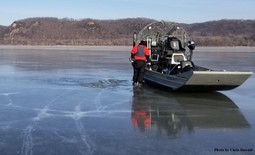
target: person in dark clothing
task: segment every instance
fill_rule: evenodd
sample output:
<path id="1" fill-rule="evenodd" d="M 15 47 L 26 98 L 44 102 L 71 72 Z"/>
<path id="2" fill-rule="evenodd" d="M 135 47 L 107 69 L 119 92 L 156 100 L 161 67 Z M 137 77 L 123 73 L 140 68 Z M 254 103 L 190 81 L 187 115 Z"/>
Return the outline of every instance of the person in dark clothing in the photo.
<path id="1" fill-rule="evenodd" d="M 146 65 L 146 61 L 150 60 L 149 59 L 150 54 L 148 48 L 146 47 L 146 43 L 145 41 L 141 41 L 139 44 L 139 45 L 133 47 L 133 49 L 131 51 L 131 57 L 134 62 L 132 64 L 134 73 L 133 74 L 133 86 L 142 86 L 142 83 L 145 69 Z"/>

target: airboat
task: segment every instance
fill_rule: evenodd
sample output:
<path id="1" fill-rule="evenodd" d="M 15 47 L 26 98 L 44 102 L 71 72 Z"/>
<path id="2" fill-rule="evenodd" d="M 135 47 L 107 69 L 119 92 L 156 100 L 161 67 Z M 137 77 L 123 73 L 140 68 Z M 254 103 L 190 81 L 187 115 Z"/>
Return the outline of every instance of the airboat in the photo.
<path id="1" fill-rule="evenodd" d="M 252 74 L 252 72 L 246 71 L 237 71 L 215 70 L 200 66 L 196 65 L 192 60 L 193 54 L 194 49 L 195 51 L 195 42 L 191 40 L 185 30 L 180 26 L 174 23 L 161 21 L 159 22 L 154 22 L 146 26 L 138 33 L 134 33 L 133 38 L 133 45 L 136 45 L 142 40 L 147 42 L 147 47 L 150 52 L 150 63 L 146 66 L 146 70 L 144 76 L 144 81 L 150 85 L 165 88 L 172 91 L 217 91 L 230 90 L 235 88 L 239 86 L 245 82 Z"/>

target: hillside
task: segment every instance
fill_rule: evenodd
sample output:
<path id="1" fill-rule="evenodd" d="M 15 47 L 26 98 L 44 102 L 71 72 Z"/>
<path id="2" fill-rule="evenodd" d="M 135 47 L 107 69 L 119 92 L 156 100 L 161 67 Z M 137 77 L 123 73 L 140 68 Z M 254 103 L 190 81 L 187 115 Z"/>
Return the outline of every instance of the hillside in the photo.
<path id="1" fill-rule="evenodd" d="M 7 26 L 4 26 L 0 25 L 0 40 L 2 38 L 1 33 L 2 35 L 7 28 Z"/>
<path id="2" fill-rule="evenodd" d="M 217 46 L 254 46 L 255 44 L 255 20 L 220 20 L 218 21 L 211 21 L 202 23 L 198 23 L 187 25 L 186 24 L 186 29 L 192 37 L 199 44 L 206 46 L 210 45 Z"/>
<path id="3" fill-rule="evenodd" d="M 86 19 L 80 20 L 49 18 L 30 18 L 13 22 L 10 26 L 0 26 L 0 44 L 23 45 L 131 45 L 132 41 L 132 35 L 134 31 L 138 32 L 146 25 L 156 20 L 141 18 L 133 18 L 114 20 L 102 20 Z M 198 46 L 255 46 L 255 20 L 221 20 L 219 21 L 213 21 L 201 23 L 187 24 L 181 24 L 187 31 L 191 37 L 196 42 Z"/>

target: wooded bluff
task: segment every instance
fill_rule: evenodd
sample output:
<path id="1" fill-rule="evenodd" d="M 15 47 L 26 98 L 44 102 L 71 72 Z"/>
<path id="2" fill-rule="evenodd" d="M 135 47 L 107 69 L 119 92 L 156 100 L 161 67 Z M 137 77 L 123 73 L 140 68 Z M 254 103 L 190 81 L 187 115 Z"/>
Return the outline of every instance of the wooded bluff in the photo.
<path id="1" fill-rule="evenodd" d="M 132 18 L 113 20 L 103 20 L 89 19 L 77 20 L 66 18 L 62 19 L 54 18 L 30 18 L 26 19 L 15 21 L 9 26 L 0 26 L 0 45 L 97 45 L 132 46 L 132 36 L 134 32 L 139 32 L 144 26 L 156 20 L 144 18 Z M 200 23 L 187 24 L 181 23 L 176 23 L 184 28 L 193 40 L 196 42 L 197 46 L 255 46 L 255 20 L 220 20 L 216 21 L 211 21 Z"/>

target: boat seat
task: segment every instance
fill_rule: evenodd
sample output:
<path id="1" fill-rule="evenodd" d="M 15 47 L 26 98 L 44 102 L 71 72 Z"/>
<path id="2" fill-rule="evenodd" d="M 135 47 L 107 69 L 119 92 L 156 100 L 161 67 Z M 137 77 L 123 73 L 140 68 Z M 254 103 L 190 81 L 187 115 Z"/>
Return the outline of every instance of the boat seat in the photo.
<path id="1" fill-rule="evenodd" d="M 176 65 L 181 64 L 181 62 L 186 61 L 187 61 L 187 60 L 184 54 L 182 53 L 173 53 L 171 61 L 171 64 L 175 64 Z"/>
<path id="2" fill-rule="evenodd" d="M 188 66 L 193 67 L 192 62 L 190 61 L 181 61 L 181 68 L 183 69 Z"/>

